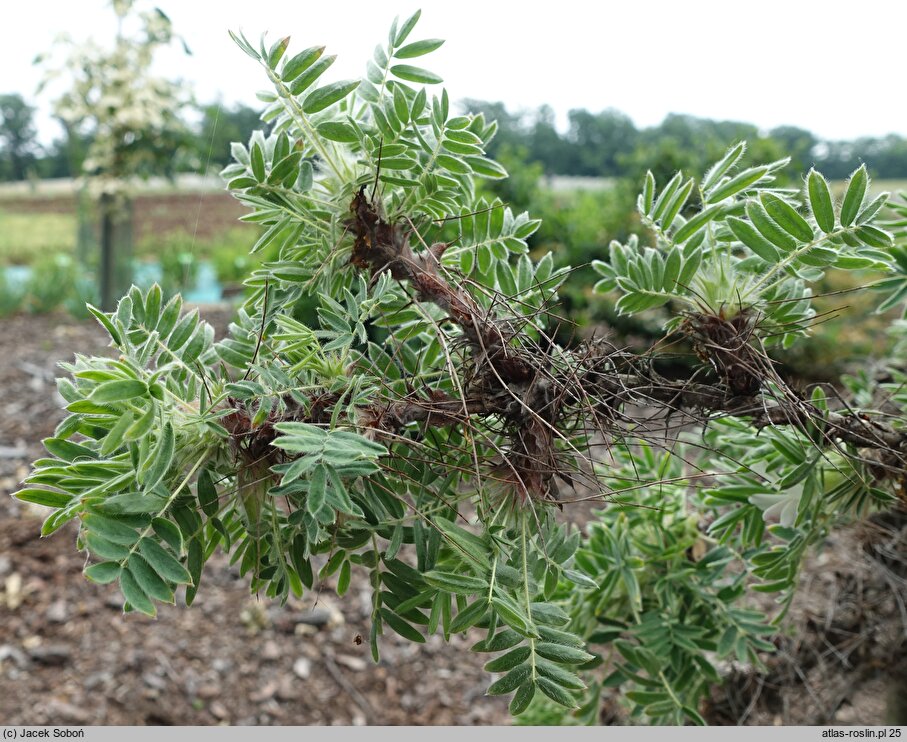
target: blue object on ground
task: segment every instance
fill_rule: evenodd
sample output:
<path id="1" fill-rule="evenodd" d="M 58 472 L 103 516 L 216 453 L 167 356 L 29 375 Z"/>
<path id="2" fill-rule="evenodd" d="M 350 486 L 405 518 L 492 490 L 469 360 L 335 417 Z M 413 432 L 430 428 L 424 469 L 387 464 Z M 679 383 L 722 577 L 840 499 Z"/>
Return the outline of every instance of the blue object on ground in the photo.
<path id="1" fill-rule="evenodd" d="M 203 304 L 208 303 L 216 303 L 222 301 L 223 285 L 218 281 L 214 266 L 208 261 L 199 261 L 195 285 L 183 291 L 183 298 L 188 302 Z M 148 288 L 155 282 L 160 282 L 162 277 L 162 271 L 159 263 L 138 261 L 134 264 L 133 275 L 133 280 L 135 284 L 143 288 Z M 0 269 L 4 271 L 8 285 L 12 288 L 24 288 L 32 273 L 32 266 L 8 266 Z"/>

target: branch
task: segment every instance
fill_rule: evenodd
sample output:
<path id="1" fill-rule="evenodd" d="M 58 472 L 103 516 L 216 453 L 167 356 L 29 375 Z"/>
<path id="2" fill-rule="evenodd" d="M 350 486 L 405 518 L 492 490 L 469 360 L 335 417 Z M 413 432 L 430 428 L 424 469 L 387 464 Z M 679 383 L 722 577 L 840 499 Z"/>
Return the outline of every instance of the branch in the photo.
<path id="1" fill-rule="evenodd" d="M 398 281 L 408 280 L 418 293 L 418 300 L 434 304 L 446 312 L 452 321 L 460 327 L 473 350 L 490 363 L 506 383 L 524 383 L 534 378 L 538 370 L 530 360 L 510 345 L 513 334 L 507 336 L 494 322 L 487 318 L 471 295 L 460 286 L 452 286 L 441 273 L 439 264 L 447 245 L 440 243 L 416 254 L 409 243 L 409 233 L 401 226 L 387 222 L 379 206 L 366 199 L 364 186 L 354 198 L 350 208 L 353 213 L 351 225 L 355 235 L 351 264 L 363 269 L 370 268 L 374 274 L 387 270 Z"/>
<path id="2" fill-rule="evenodd" d="M 810 402 L 796 398 L 792 391 L 787 389 L 794 401 L 779 403 L 777 399 L 758 394 L 736 396 L 723 386 L 701 384 L 689 380 L 671 381 L 653 378 L 642 374 L 611 373 L 595 371 L 586 376 L 586 380 L 621 404 L 662 405 L 669 411 L 700 410 L 710 414 L 723 414 L 740 418 L 749 418 L 755 427 L 796 425 L 802 427 L 812 424 L 823 428 L 823 436 L 830 442 L 837 439 L 858 447 L 880 450 L 896 456 L 899 462 L 898 468 L 904 468 L 907 445 L 907 431 L 902 431 L 859 412 L 847 412 L 823 411 Z"/>
<path id="3" fill-rule="evenodd" d="M 750 344 L 751 326 L 744 313 L 733 320 L 706 316 L 691 317 L 684 326 L 698 354 L 716 368 L 721 381 L 711 386 L 691 379 L 667 380 L 640 365 L 640 358 L 614 349 L 604 353 L 592 342 L 552 358 L 518 329 L 502 327 L 488 316 L 464 286 L 453 285 L 441 271 L 444 243 L 415 253 L 410 243 L 411 231 L 386 219 L 380 203 L 368 200 L 363 186 L 352 199 L 350 227 L 355 236 L 351 264 L 374 275 L 387 270 L 395 280 L 415 288 L 418 300 L 440 307 L 463 332 L 477 372 L 458 398 L 428 387 L 400 398 L 380 398 L 358 409 L 351 423 L 377 437 L 398 438 L 412 422 L 434 427 L 469 425 L 473 417 L 497 417 L 504 421 L 502 455 L 518 490 L 527 497 L 548 497 L 552 477 L 557 471 L 555 439 L 570 441 L 569 432 L 584 428 L 590 416 L 606 439 L 626 434 L 627 406 L 641 406 L 654 414 L 697 411 L 748 419 L 755 428 L 790 425 L 819 431 L 827 446 L 845 443 L 882 452 L 880 463 L 889 471 L 905 471 L 907 434 L 862 413 L 825 411 L 802 399 L 775 374 L 763 349 Z M 287 419 L 306 420 L 317 424 L 329 422 L 335 403 L 321 395 L 304 414 L 291 406 Z M 250 418 L 243 413 L 238 428 L 258 442 L 244 444 L 257 454 L 275 437 L 270 423 L 253 432 Z M 782 393 L 774 398 L 764 392 L 770 378 Z M 603 404 L 611 410 L 603 425 L 600 413 Z M 639 420 L 632 420 L 635 434 L 639 435 Z"/>

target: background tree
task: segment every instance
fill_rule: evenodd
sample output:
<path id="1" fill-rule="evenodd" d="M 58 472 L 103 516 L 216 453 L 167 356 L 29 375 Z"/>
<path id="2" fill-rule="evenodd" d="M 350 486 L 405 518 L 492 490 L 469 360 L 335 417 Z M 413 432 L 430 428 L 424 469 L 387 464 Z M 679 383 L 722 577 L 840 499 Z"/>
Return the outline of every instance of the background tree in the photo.
<path id="1" fill-rule="evenodd" d="M 572 159 L 575 164 L 575 174 L 582 175 L 612 177 L 624 174 L 620 159 L 623 154 L 635 150 L 639 137 L 639 133 L 630 118 L 616 110 L 610 109 L 597 114 L 593 114 L 583 109 L 576 109 L 569 112 L 569 128 L 566 136 L 576 153 Z"/>
<path id="2" fill-rule="evenodd" d="M 90 144 L 80 167 L 90 193 L 98 198 L 101 223 L 100 293 L 102 306 L 109 308 L 129 283 L 131 242 L 130 189 L 136 178 L 176 174 L 192 139 L 179 114 L 191 102 L 180 82 L 157 77 L 150 72 L 155 52 L 174 42 L 180 42 L 187 54 L 189 49 L 173 31 L 169 18 L 161 10 L 135 11 L 133 0 L 114 0 L 112 4 L 117 20 L 117 32 L 112 47 L 105 48 L 93 42 L 77 43 L 65 37 L 58 42 L 68 50 L 61 65 L 49 69 L 41 88 L 59 76 L 68 78 L 69 87 L 55 102 L 55 114 L 64 122 L 72 142 L 90 136 Z M 40 55 L 36 63 L 45 64 L 45 58 Z"/>
<path id="3" fill-rule="evenodd" d="M 79 178 L 82 171 L 82 166 L 93 139 L 93 133 L 79 131 L 78 127 L 58 117 L 55 119 L 60 125 L 64 135 L 53 140 L 50 146 L 44 148 L 44 155 L 36 165 L 42 178 L 61 178 L 66 177 Z"/>
<path id="4" fill-rule="evenodd" d="M 815 165 L 815 149 L 819 142 L 818 138 L 812 133 L 799 127 L 791 126 L 780 126 L 769 131 L 769 138 L 779 143 L 781 149 L 791 160 L 790 168 L 799 172 L 805 172 Z"/>
<path id="5" fill-rule="evenodd" d="M 527 139 L 527 129 L 525 121 L 525 115 L 508 111 L 506 105 L 499 101 L 493 102 L 467 98 L 460 102 L 460 107 L 463 112 L 475 115 L 483 115 L 487 121 L 496 123 L 495 135 L 489 143 L 488 155 L 497 157 L 499 151 L 504 148 L 515 149 L 521 147 L 525 148 L 526 152 L 525 160 L 526 164 L 533 164 L 537 159 L 536 155 L 529 150 Z"/>
<path id="6" fill-rule="evenodd" d="M 34 163 L 38 152 L 37 133 L 33 122 L 34 108 L 26 103 L 20 94 L 0 95 L 0 179 L 24 180 L 28 175 L 30 166 Z"/>
<path id="7" fill-rule="evenodd" d="M 210 155 L 212 165 L 223 167 L 227 165 L 231 142 L 247 142 L 253 131 L 261 126 L 261 111 L 240 103 L 228 106 L 219 101 L 201 107 L 202 116 L 197 137 L 197 150 L 196 155 L 200 163 L 207 163 Z"/>
<path id="8" fill-rule="evenodd" d="M 578 172 L 578 159 L 576 151 L 569 143 L 562 138 L 556 127 L 556 113 L 549 105 L 543 105 L 534 113 L 532 122 L 527 131 L 527 144 L 533 160 L 540 163 L 547 174 Z"/>

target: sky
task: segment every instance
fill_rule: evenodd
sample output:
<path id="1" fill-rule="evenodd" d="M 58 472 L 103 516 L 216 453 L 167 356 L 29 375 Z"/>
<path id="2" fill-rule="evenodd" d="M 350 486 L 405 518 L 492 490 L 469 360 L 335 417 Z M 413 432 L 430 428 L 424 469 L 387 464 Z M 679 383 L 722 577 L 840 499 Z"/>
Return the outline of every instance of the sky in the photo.
<path id="1" fill-rule="evenodd" d="M 562 126 L 570 108 L 617 109 L 629 115 L 639 127 L 657 124 L 669 113 L 751 122 L 765 130 L 784 123 L 809 129 L 826 140 L 897 133 L 907 137 L 907 96 L 903 79 L 907 4 L 890 0 L 835 1 L 767 0 L 748 2 L 694 0 L 613 2 L 456 0 L 333 0 L 137 0 L 138 7 L 160 6 L 193 50 L 192 58 L 171 51 L 158 62 L 157 72 L 186 80 L 201 103 L 217 99 L 256 105 L 255 92 L 268 86 L 263 70 L 232 43 L 226 29 L 242 29 L 250 39 L 292 37 L 289 53 L 320 43 L 339 56 L 325 80 L 360 76 L 375 44 L 384 41 L 392 19 L 422 7 L 422 17 L 410 39 L 445 38 L 445 46 L 424 59 L 424 65 L 442 76 L 453 101 L 468 98 L 502 101 L 512 110 L 551 104 Z M 115 26 L 108 0 L 42 0 L 15 4 L 0 25 L 0 93 L 18 92 L 32 100 L 41 72 L 30 63 L 36 54 L 47 50 L 60 33 L 101 42 L 113 35 Z M 49 116 L 49 94 L 38 100 L 40 136 L 45 142 L 59 133 Z"/>

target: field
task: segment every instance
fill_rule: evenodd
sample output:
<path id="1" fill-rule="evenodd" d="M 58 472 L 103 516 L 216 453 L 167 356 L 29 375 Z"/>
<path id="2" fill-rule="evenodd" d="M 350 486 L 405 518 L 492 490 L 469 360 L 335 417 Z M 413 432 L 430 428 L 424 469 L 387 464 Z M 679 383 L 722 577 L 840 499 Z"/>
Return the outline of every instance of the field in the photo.
<path id="1" fill-rule="evenodd" d="M 153 188 L 139 194 L 134 201 L 134 251 L 137 258 L 155 257 L 157 245 L 169 236 L 180 235 L 203 257 L 211 257 L 217 253 L 219 240 L 230 233 L 232 244 L 243 229 L 250 240 L 254 242 L 254 227 L 238 222 L 245 209 L 215 182 L 206 181 L 194 188 Z M 0 187 L 0 266 L 28 265 L 52 253 L 72 254 L 75 250 L 79 225 L 77 198 L 71 189 L 59 185 L 55 187 L 42 186 L 33 192 L 22 188 Z M 607 190 L 611 183 L 606 179 L 559 178 L 546 181 L 546 187 L 558 192 Z M 874 192 L 888 191 L 894 194 L 907 190 L 907 180 L 877 180 L 871 185 Z M 843 191 L 844 183 L 833 183 L 835 191 Z"/>
<path id="2" fill-rule="evenodd" d="M 238 228 L 247 230 L 251 237 L 255 229 L 237 222 L 244 208 L 225 191 L 196 192 L 151 193 L 140 195 L 134 201 L 134 231 L 133 238 L 137 256 L 153 255 L 155 242 L 174 234 L 187 235 L 202 245 L 216 245 L 218 237 Z M 49 253 L 71 254 L 75 249 L 79 225 L 76 197 L 69 195 L 27 196 L 0 194 L 0 265 L 27 265 Z"/>

